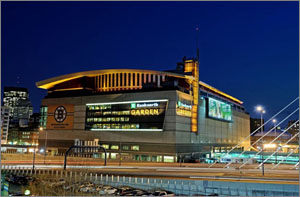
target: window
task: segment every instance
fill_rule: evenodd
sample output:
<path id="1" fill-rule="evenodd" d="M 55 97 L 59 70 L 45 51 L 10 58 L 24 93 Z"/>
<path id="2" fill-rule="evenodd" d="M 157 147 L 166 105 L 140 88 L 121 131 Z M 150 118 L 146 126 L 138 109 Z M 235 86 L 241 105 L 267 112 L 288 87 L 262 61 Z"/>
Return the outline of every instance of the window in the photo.
<path id="1" fill-rule="evenodd" d="M 111 74 L 108 74 L 108 85 L 109 83 L 108 87 L 112 87 L 111 80 L 111 76 L 112 78 Z"/>
<path id="2" fill-rule="evenodd" d="M 129 146 L 127 145 L 122 145 L 122 150 L 129 150 Z"/>
<path id="3" fill-rule="evenodd" d="M 131 86 L 131 73 L 128 73 L 128 86 Z"/>
<path id="4" fill-rule="evenodd" d="M 111 150 L 119 150 L 119 146 L 117 145 L 111 145 Z"/>
<path id="5" fill-rule="evenodd" d="M 111 159 L 116 159 L 117 155 L 117 153 L 111 153 Z"/>
<path id="6" fill-rule="evenodd" d="M 120 77 L 120 86 L 124 86 L 123 75 L 123 73 L 119 73 Z"/>
<path id="7" fill-rule="evenodd" d="M 108 144 L 103 144 L 102 147 L 106 148 L 104 149 L 109 149 L 109 145 Z"/>
<path id="8" fill-rule="evenodd" d="M 147 155 L 141 155 L 141 161 L 151 161 L 151 156 Z"/>
<path id="9" fill-rule="evenodd" d="M 135 75 L 137 74 L 133 73 L 132 76 L 133 74 L 133 85 L 134 87 L 136 82 L 135 81 Z"/>
<path id="10" fill-rule="evenodd" d="M 162 162 L 162 156 L 157 156 L 157 162 Z"/>
<path id="11" fill-rule="evenodd" d="M 131 150 L 135 151 L 139 151 L 139 146 L 135 145 L 133 146 L 131 146 Z"/>
<path id="12" fill-rule="evenodd" d="M 119 87 L 119 80 L 118 76 L 119 78 L 119 73 L 116 73 L 116 80 L 115 78 L 116 83 L 116 87 Z"/>
<path id="13" fill-rule="evenodd" d="M 138 86 L 142 85 L 140 83 L 140 73 L 137 73 L 137 84 L 136 82 L 137 86 Z"/>
<path id="14" fill-rule="evenodd" d="M 164 156 L 164 162 L 174 162 L 174 157 L 172 156 Z"/>
<path id="15" fill-rule="evenodd" d="M 127 86 L 127 77 L 128 73 L 124 73 L 124 77 L 123 82 L 124 86 Z"/>

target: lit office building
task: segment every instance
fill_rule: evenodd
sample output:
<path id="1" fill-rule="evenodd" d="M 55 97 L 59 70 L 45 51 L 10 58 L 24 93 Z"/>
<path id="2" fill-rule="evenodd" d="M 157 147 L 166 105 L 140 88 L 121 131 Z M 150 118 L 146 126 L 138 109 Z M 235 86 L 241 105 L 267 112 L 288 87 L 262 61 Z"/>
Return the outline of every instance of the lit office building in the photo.
<path id="1" fill-rule="evenodd" d="M 10 112 L 11 108 L 6 106 L 1 106 L 1 144 L 6 144 L 7 142 L 8 137 L 9 121 Z"/>
<path id="2" fill-rule="evenodd" d="M 118 159 L 122 153 L 122 159 L 158 162 L 175 162 L 184 155 L 193 153 L 203 158 L 208 157 L 214 152 L 225 152 L 248 136 L 250 128 L 249 115 L 245 110 L 241 101 L 199 80 L 198 62 L 194 60 L 184 60 L 183 64 L 178 64 L 177 70 L 165 72 L 161 71 L 130 69 L 118 69 L 90 71 L 70 74 L 47 79 L 36 83 L 37 87 L 48 90 L 48 94 L 42 101 L 40 122 L 45 128 L 39 135 L 39 148 L 45 148 L 45 143 L 47 139 L 47 149 L 53 153 L 59 152 L 64 153 L 68 147 L 75 144 L 92 145 L 98 142 L 109 151 L 108 159 Z M 247 148 L 250 144 L 249 140 L 240 144 L 240 148 Z"/>
<path id="3" fill-rule="evenodd" d="M 3 105 L 11 108 L 10 117 L 10 122 L 13 123 L 9 126 L 23 127 L 27 127 L 29 119 L 33 112 L 33 108 L 31 103 L 29 99 L 29 94 L 27 88 L 17 87 L 4 87 L 3 100 Z"/>
<path id="4" fill-rule="evenodd" d="M 12 116 L 14 111 L 14 107 L 16 106 L 18 101 L 21 100 L 25 100 L 29 98 L 28 90 L 27 88 L 17 87 L 4 87 L 3 98 L 3 105 L 6 106 L 11 107 L 12 109 L 10 117 L 11 116 Z"/>

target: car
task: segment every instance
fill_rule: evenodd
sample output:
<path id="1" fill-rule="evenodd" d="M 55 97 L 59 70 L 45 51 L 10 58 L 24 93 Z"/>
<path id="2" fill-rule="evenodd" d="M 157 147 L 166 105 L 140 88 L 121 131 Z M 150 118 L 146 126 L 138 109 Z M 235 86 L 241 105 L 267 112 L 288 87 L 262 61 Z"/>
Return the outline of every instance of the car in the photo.
<path id="1" fill-rule="evenodd" d="M 153 194 L 151 193 L 140 189 L 137 189 L 133 190 L 134 195 L 137 196 L 147 196 Z"/>
<path id="2" fill-rule="evenodd" d="M 175 196 L 175 194 L 173 192 L 164 190 L 158 190 L 154 192 L 151 194 L 154 196 Z"/>

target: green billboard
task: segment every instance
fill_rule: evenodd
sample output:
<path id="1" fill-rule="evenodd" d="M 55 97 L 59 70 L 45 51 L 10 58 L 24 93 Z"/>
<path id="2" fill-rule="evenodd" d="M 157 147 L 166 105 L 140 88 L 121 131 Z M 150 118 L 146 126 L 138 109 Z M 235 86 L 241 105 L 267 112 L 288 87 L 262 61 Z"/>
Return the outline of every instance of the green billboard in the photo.
<path id="1" fill-rule="evenodd" d="M 221 120 L 232 121 L 232 112 L 231 105 L 218 100 L 212 98 L 208 98 L 208 116 L 212 118 L 220 119 Z"/>

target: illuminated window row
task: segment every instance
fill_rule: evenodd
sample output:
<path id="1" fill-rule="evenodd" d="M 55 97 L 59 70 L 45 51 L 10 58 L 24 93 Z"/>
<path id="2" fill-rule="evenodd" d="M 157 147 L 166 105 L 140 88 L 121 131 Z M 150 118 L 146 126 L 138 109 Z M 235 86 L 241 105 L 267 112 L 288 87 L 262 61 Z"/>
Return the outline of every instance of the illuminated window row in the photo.
<path id="1" fill-rule="evenodd" d="M 154 83 L 159 87 L 161 86 L 161 82 L 165 82 L 165 75 L 160 75 L 148 73 L 130 72 L 123 72 L 121 73 L 113 73 L 103 74 L 95 77 L 95 86 L 97 90 L 101 92 L 106 91 L 120 90 L 137 89 L 141 89 L 143 85 L 143 84 L 150 83 Z"/>
<path id="2" fill-rule="evenodd" d="M 93 122 L 91 123 L 96 122 L 127 122 L 129 121 L 129 117 L 107 117 L 103 118 L 87 118 L 87 121 L 88 123 Z"/>
<path id="3" fill-rule="evenodd" d="M 94 112 L 94 111 L 89 112 L 88 116 L 89 115 L 90 116 L 94 115 L 95 116 L 100 116 L 115 115 L 130 115 L 130 111 L 128 110 L 124 110 L 126 111 L 107 111 L 101 112 L 103 111 L 98 111 Z"/>
<path id="4" fill-rule="evenodd" d="M 128 145 L 122 145 L 122 150 L 129 150 L 130 147 L 130 150 L 135 151 L 139 151 L 139 146 L 137 145 L 130 145 L 132 146 Z M 106 144 L 102 144 L 101 146 L 108 150 L 110 149 L 111 150 L 119 150 L 120 146 L 118 145 L 112 145 Z"/>
<path id="5" fill-rule="evenodd" d="M 89 105 L 91 106 L 87 106 L 89 110 L 102 110 L 111 109 L 111 105 Z"/>
<path id="6" fill-rule="evenodd" d="M 139 129 L 139 124 L 116 124 L 112 123 L 114 124 L 93 124 L 92 127 L 94 129 Z"/>

